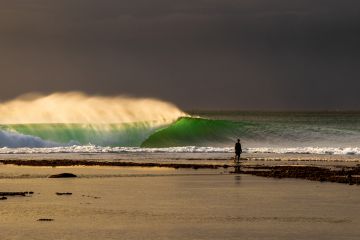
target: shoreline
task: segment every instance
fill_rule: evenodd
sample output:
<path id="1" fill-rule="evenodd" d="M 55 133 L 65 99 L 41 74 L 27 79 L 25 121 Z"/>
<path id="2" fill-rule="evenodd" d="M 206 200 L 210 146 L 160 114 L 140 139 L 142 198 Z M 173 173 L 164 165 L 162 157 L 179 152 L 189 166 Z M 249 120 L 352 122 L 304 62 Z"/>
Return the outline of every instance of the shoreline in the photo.
<path id="1" fill-rule="evenodd" d="M 102 161 L 80 160 L 0 160 L 0 164 L 8 165 L 8 164 L 20 166 L 56 167 L 63 166 L 104 166 L 127 167 L 157 167 L 174 168 L 176 169 L 181 168 L 204 169 L 208 169 L 227 168 L 231 166 L 225 164 L 213 164 L 215 165 L 207 164 L 199 164 L 169 163 L 165 163 L 143 162 L 116 162 Z"/>
<path id="2" fill-rule="evenodd" d="M 206 169 L 213 170 L 220 169 L 229 170 L 228 174 L 247 174 L 261 177 L 281 179 L 284 178 L 292 178 L 323 182 L 329 182 L 353 185 L 360 185 L 360 165 L 352 166 L 341 165 L 335 166 L 316 166 L 301 164 L 303 165 L 267 165 L 265 161 L 264 164 L 248 164 L 245 162 L 238 164 L 217 164 L 195 163 L 161 163 L 152 162 L 104 161 L 82 160 L 0 160 L 0 166 L 4 165 L 40 167 L 75 167 L 79 166 L 84 167 L 96 166 L 101 167 L 129 167 L 152 168 L 187 169 L 197 170 L 198 169 Z M 232 168 L 236 171 L 231 171 Z"/>

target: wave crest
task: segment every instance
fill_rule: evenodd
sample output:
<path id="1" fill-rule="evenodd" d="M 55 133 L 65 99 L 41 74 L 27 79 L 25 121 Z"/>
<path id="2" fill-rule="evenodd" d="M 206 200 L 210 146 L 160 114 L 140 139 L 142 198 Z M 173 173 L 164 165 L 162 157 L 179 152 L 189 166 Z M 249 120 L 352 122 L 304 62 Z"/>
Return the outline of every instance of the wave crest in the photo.
<path id="1" fill-rule="evenodd" d="M 92 96 L 77 92 L 69 92 L 67 93 L 54 93 L 46 96 L 33 94 L 23 96 L 7 102 L 0 103 L 0 123 L 5 124 L 56 123 L 78 123 L 101 124 L 148 121 L 165 122 L 169 123 L 186 114 L 173 104 L 155 99 L 147 98 L 136 98 L 121 96 L 112 97 L 98 96 Z"/>

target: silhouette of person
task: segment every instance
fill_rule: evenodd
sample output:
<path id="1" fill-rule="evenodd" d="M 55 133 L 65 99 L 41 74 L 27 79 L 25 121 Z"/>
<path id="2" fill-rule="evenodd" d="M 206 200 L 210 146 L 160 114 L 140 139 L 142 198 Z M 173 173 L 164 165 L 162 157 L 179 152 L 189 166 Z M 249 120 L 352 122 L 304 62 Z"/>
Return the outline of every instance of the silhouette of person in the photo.
<path id="1" fill-rule="evenodd" d="M 235 152 L 237 160 L 238 161 L 240 160 L 240 156 L 242 152 L 242 148 L 241 146 L 240 139 L 238 139 L 236 144 L 235 145 Z"/>

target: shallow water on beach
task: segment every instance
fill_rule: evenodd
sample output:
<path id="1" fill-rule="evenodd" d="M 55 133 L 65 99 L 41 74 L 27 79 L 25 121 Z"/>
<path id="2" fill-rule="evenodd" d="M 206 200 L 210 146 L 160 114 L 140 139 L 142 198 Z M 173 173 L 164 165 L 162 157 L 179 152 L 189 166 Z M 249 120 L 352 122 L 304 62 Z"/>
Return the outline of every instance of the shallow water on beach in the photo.
<path id="1" fill-rule="evenodd" d="M 214 239 L 358 239 L 360 219 L 359 215 L 360 187 L 354 186 L 287 179 L 277 180 L 244 175 L 212 174 L 201 174 L 203 170 L 183 170 L 183 175 L 165 175 L 175 170 L 164 169 L 130 170 L 135 171 L 140 175 L 126 176 L 119 178 L 110 176 L 114 170 L 105 168 L 100 170 L 104 175 L 109 170 L 109 177 L 101 178 L 57 179 L 40 178 L 28 179 L 0 179 L 1 191 L 35 191 L 33 197 L 10 197 L 5 201 L 0 201 L 0 239 L 7 239 Z M 71 196 L 57 196 L 55 192 L 73 192 Z M 55 220 L 50 222 L 38 222 L 38 218 L 50 218 Z M 88 174 L 94 174 L 91 169 Z M 142 175 L 139 171 L 145 171 Z"/>
<path id="2" fill-rule="evenodd" d="M 45 160 L 54 161 L 52 160 L 63 161 L 61 160 L 70 161 L 74 160 L 79 161 L 118 162 L 156 163 L 202 164 L 233 164 L 234 160 L 234 153 L 185 153 L 181 152 L 177 153 L 157 152 L 150 153 L 136 152 L 131 153 L 125 152 L 127 153 L 55 153 L 9 154 L 0 154 L 0 160 L 19 160 L 23 161 L 32 160 L 38 161 Z M 360 155 L 343 155 L 321 154 L 285 154 L 263 153 L 245 153 L 241 155 L 242 160 L 242 164 L 247 165 L 264 164 L 269 165 L 302 164 L 318 166 L 325 165 L 339 165 L 354 166 L 360 163 Z"/>

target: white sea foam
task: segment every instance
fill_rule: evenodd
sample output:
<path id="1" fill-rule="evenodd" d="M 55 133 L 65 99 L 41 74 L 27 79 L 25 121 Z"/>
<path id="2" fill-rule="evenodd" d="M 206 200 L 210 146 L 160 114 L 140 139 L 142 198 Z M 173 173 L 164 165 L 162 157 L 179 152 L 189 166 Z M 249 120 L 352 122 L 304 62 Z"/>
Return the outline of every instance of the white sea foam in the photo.
<path id="1" fill-rule="evenodd" d="M 250 148 L 249 147 L 248 152 L 253 153 L 268 153 L 289 154 L 306 154 L 337 155 L 359 155 L 360 153 L 360 147 L 309 147 L 283 148 L 279 147 L 275 148 L 263 147 L 259 147 L 261 148 Z"/>
<path id="2" fill-rule="evenodd" d="M 39 137 L 28 135 L 21 134 L 16 132 L 0 130 L 0 146 L 5 146 L 14 148 L 25 147 L 33 147 L 37 148 L 46 147 L 53 147 L 59 145 L 53 142 L 44 140 Z"/>
<path id="3" fill-rule="evenodd" d="M 233 147 L 201 147 L 191 146 L 179 147 L 157 148 L 124 147 L 106 147 L 91 145 L 74 145 L 72 146 L 42 147 L 24 147 L 12 148 L 6 147 L 0 148 L 0 154 L 38 154 L 61 153 L 233 153 Z M 243 153 L 262 153 L 285 154 L 309 154 L 332 155 L 360 155 L 360 147 L 354 147 L 336 148 L 332 147 L 310 147 L 288 148 L 278 148 L 262 147 L 260 148 L 245 148 Z M 37 144 L 36 140 L 34 144 Z"/>

